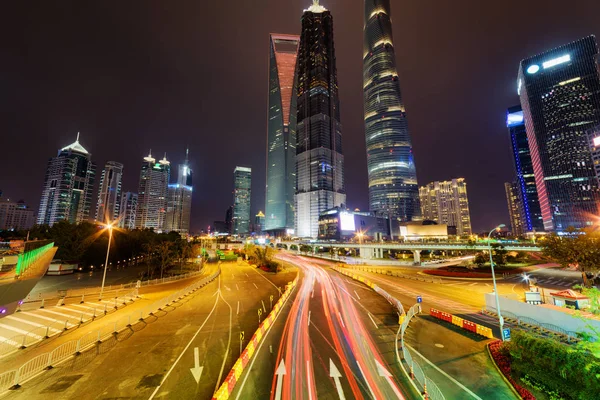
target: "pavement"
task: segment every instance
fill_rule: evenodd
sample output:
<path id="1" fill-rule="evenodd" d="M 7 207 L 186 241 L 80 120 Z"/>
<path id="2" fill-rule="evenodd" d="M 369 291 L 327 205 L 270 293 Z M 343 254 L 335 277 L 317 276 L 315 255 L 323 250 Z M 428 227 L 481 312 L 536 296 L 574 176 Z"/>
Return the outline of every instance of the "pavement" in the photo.
<path id="1" fill-rule="evenodd" d="M 113 338 L 33 379 L 3 397 L 9 399 L 46 399 L 50 396 L 66 399 L 86 398 L 95 399 L 115 398 L 148 399 L 159 399 L 210 398 L 228 372 L 239 355 L 239 333 L 244 330 L 246 343 L 258 326 L 258 308 L 265 317 L 271 308 L 270 298 L 272 294 L 274 304 L 278 297 L 278 289 L 296 277 L 296 270 L 291 268 L 276 274 L 265 273 L 244 263 L 221 263 L 222 274 L 216 279 L 196 292 L 142 322 L 134 324 L 130 330 L 122 332 Z"/>

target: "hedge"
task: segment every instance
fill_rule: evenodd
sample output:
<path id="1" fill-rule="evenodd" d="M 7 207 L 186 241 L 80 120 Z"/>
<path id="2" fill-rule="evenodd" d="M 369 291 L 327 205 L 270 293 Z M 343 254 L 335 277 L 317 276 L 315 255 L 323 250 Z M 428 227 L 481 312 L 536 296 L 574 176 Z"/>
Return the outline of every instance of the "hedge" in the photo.
<path id="1" fill-rule="evenodd" d="M 600 359 L 595 358 L 592 354 L 561 343 L 553 339 L 543 338 L 518 330 L 513 332 L 511 342 L 506 343 L 512 359 L 511 366 L 513 372 L 521 376 L 528 375 L 551 390 L 559 392 L 564 398 L 576 400 L 586 400 L 599 398 L 600 390 Z"/>

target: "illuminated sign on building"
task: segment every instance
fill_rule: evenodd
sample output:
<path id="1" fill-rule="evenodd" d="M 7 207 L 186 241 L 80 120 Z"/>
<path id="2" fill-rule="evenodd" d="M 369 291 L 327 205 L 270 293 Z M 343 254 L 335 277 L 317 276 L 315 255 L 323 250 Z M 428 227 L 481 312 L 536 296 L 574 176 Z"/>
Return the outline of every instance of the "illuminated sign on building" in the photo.
<path id="1" fill-rule="evenodd" d="M 507 114 L 507 118 L 506 122 L 508 128 L 509 127 L 522 124 L 524 120 L 523 111 L 517 111 L 519 112 L 509 113 Z"/>
<path id="2" fill-rule="evenodd" d="M 544 69 L 550 68 L 563 63 L 571 61 L 571 58 L 569 54 L 544 62 L 542 65 Z"/>
<path id="3" fill-rule="evenodd" d="M 520 79 L 519 78 L 518 83 L 517 92 L 519 96 L 521 92 L 522 83 L 522 80 Z"/>
<path id="4" fill-rule="evenodd" d="M 527 73 L 532 74 L 534 74 L 538 72 L 540 68 L 538 65 L 534 64 L 532 65 L 530 65 L 527 69 Z"/>
<path id="5" fill-rule="evenodd" d="M 340 215 L 341 230 L 344 231 L 355 231 L 355 224 L 354 215 L 346 212 L 342 212 L 338 215 Z"/>
<path id="6" fill-rule="evenodd" d="M 593 143 L 595 147 L 599 147 L 600 145 L 600 136 L 593 138 Z"/>

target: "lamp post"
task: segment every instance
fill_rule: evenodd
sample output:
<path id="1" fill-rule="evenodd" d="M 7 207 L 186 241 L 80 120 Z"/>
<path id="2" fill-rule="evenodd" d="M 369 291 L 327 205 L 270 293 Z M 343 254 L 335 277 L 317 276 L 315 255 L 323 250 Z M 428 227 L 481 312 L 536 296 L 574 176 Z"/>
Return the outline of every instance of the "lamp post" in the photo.
<path id="1" fill-rule="evenodd" d="M 106 260 L 104 266 L 104 270 L 101 288 L 100 297 L 100 301 L 102 298 L 105 283 L 106 273 L 108 265 L 110 247 L 112 239 L 112 224 L 107 224 L 108 234 L 109 232 L 109 238 L 106 255 Z"/>
<path id="2" fill-rule="evenodd" d="M 501 335 L 502 340 L 504 341 L 504 333 L 503 329 L 504 321 L 501 313 L 499 301 L 499 296 L 496 281 L 494 269 L 494 265 L 492 255 L 491 238 L 491 234 L 495 231 L 501 228 L 505 227 L 505 224 L 500 224 L 489 232 L 488 237 L 488 244 L 490 260 L 491 269 L 493 281 L 493 286 L 495 295 L 496 303 L 496 307 L 498 316 Z"/>

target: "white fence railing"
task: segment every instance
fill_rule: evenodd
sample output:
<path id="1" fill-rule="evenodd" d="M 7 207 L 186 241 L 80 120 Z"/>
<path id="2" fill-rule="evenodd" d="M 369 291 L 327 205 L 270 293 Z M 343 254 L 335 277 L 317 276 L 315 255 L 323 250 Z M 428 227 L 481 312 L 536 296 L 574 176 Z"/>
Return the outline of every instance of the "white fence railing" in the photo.
<path id="1" fill-rule="evenodd" d="M 99 344 L 104 340 L 114 335 L 160 310 L 204 286 L 216 278 L 221 272 L 219 268 L 214 274 L 153 303 L 141 310 L 132 313 L 115 321 L 114 323 L 106 324 L 98 329 L 90 332 L 76 340 L 72 340 L 57 347 L 50 352 L 41 354 L 24 363 L 20 368 L 0 373 L 0 394 L 14 387 L 18 387 L 26 381 L 70 358 L 78 355 L 82 352 Z"/>

